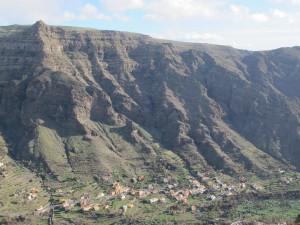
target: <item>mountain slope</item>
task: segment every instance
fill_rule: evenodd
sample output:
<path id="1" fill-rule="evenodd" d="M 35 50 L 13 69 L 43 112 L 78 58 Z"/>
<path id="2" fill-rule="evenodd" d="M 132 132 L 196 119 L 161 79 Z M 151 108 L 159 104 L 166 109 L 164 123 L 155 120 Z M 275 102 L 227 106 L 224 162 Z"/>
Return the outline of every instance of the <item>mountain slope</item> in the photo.
<path id="1" fill-rule="evenodd" d="M 12 143 L 12 153 L 15 158 L 40 163 L 50 171 L 58 175 L 63 171 L 69 173 L 73 172 L 97 174 L 117 168 L 131 174 L 135 158 L 155 157 L 164 149 L 168 149 L 179 155 L 193 171 L 203 171 L 212 169 L 221 170 L 230 175 L 248 171 L 253 171 L 261 175 L 269 173 L 279 168 L 292 167 L 299 169 L 300 154 L 298 148 L 300 139 L 299 126 L 299 77 L 300 48 L 288 48 L 265 52 L 251 52 L 233 49 L 229 47 L 172 42 L 153 39 L 142 35 L 109 31 L 97 31 L 47 26 L 41 21 L 30 27 L 2 27 L 3 32 L 0 36 L 0 86 L 1 106 L 0 119 L 1 129 L 8 142 Z"/>

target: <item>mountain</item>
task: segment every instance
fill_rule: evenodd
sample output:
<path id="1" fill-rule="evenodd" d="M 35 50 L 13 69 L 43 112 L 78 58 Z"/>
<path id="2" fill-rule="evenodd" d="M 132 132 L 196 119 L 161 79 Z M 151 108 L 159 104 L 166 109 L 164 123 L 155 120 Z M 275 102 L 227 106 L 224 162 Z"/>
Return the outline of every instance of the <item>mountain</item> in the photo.
<path id="1" fill-rule="evenodd" d="M 116 173 L 125 179 L 141 175 L 148 177 L 158 176 L 160 167 L 177 177 L 183 174 L 204 180 L 204 174 L 208 176 L 219 176 L 238 183 L 241 176 L 250 177 L 254 176 L 258 179 L 265 180 L 278 175 L 278 171 L 300 172 L 300 47 L 284 48 L 268 51 L 246 51 L 218 45 L 186 43 L 155 39 L 149 36 L 131 33 L 112 31 L 102 31 L 80 28 L 49 26 L 40 21 L 31 26 L 21 26 L 15 25 L 0 28 L 0 134 L 3 143 L 2 158 L 7 157 L 12 163 L 17 164 L 37 179 L 53 179 L 59 183 L 71 179 L 102 183 L 106 176 Z"/>

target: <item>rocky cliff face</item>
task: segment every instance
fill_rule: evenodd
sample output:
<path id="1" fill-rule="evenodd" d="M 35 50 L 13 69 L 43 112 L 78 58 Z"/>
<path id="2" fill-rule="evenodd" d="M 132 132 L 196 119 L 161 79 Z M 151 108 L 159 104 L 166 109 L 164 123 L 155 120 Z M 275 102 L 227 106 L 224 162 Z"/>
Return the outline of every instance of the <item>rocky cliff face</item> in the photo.
<path id="1" fill-rule="evenodd" d="M 16 159 L 30 162 L 57 176 L 86 174 L 93 175 L 103 174 L 117 170 L 127 174 L 133 174 L 140 170 L 148 171 L 150 166 L 169 152 L 180 157 L 191 172 L 218 171 L 231 175 L 252 172 L 262 176 L 267 175 L 280 168 L 300 169 L 300 75 L 300 48 L 287 48 L 263 52 L 248 52 L 227 47 L 201 44 L 192 44 L 158 40 L 143 35 L 119 32 L 90 30 L 48 26 L 42 22 L 38 22 L 32 26 L 22 26 L 1 27 L 0 33 L 0 128 L 5 141 L 11 145 L 10 154 Z"/>

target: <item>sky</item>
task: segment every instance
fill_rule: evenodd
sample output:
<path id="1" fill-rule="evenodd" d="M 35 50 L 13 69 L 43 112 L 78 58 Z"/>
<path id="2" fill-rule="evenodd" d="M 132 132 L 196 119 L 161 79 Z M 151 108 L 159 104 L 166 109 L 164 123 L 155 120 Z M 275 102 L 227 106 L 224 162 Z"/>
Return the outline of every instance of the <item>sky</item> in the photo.
<path id="1" fill-rule="evenodd" d="M 241 49 L 256 50 L 265 50 L 293 46 L 300 46 L 300 0 L 182 0 L 0 0 L 0 26 L 15 24 L 33 24 L 36 20 L 41 20 L 50 25 L 56 25 L 89 27 L 104 30 L 117 30 L 141 33 L 151 35 L 152 37 L 182 41 L 228 45 Z"/>

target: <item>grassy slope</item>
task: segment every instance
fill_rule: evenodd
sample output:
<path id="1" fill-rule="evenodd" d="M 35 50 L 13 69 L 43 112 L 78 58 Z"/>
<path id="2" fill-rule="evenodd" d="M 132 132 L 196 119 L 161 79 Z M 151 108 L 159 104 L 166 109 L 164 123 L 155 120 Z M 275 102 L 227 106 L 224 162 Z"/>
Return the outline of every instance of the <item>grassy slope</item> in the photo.
<path id="1" fill-rule="evenodd" d="M 0 200 L 4 205 L 0 209 L 0 225 L 2 219 L 5 218 L 16 217 L 14 216 L 22 215 L 26 216 L 31 215 L 34 211 L 36 209 L 47 204 L 49 199 L 48 193 L 43 190 L 41 179 L 37 177 L 30 171 L 24 167 L 18 164 L 5 154 L 1 154 L 0 160 L 5 166 L 5 172 L 4 170 L 5 177 L 0 177 Z M 30 201 L 27 199 L 27 195 L 33 187 L 39 190 L 38 196 L 36 200 Z M 1 153 L 5 152 L 5 141 L 0 134 L 0 143 Z"/>
<path id="2" fill-rule="evenodd" d="M 109 184 L 98 184 L 90 179 L 80 179 L 88 173 L 88 177 L 104 168 L 113 173 L 113 180 L 119 179 L 125 185 L 130 184 L 129 178 L 140 175 L 146 175 L 146 182 L 136 184 L 136 188 L 147 188 L 149 184 L 158 184 L 163 177 L 171 175 L 182 188 L 188 183 L 186 178 L 190 175 L 183 161 L 174 152 L 168 151 L 155 144 L 148 133 L 142 129 L 144 138 L 155 150 L 157 155 L 149 158 L 147 154 L 141 154 L 141 146 L 129 144 L 117 131 L 114 127 L 102 127 L 104 131 L 113 144 L 122 147 L 113 155 L 105 144 L 107 140 L 90 140 L 80 136 L 74 136 L 64 140 L 57 135 L 54 130 L 44 127 L 38 127 L 38 137 L 34 149 L 36 154 L 44 154 L 49 161 L 46 162 L 49 167 L 59 175 L 58 180 L 48 180 L 45 184 L 53 190 L 52 201 L 57 202 L 62 199 L 79 199 L 83 193 L 90 193 L 94 202 L 103 206 L 105 201 L 96 199 L 97 194 L 102 191 L 108 194 L 111 189 Z M 78 207 L 67 213 L 60 210 L 56 210 L 55 221 L 60 224 L 71 224 L 75 222 L 86 224 L 174 224 L 199 224 L 199 221 L 208 221 L 222 218 L 223 210 L 222 203 L 207 201 L 207 194 L 199 197 L 193 197 L 189 199 L 189 206 L 180 206 L 182 210 L 174 215 L 169 213 L 170 206 L 179 204 L 173 199 L 167 199 L 166 203 L 152 205 L 129 195 L 125 200 L 116 199 L 109 201 L 110 207 L 109 211 L 102 209 L 94 213 L 82 213 Z M 0 198 L 6 203 L 0 214 L 6 217 L 18 214 L 31 214 L 37 208 L 47 203 L 49 199 L 48 193 L 42 191 L 37 200 L 32 202 L 20 201 L 18 196 L 8 197 L 21 190 L 27 192 L 33 187 L 41 188 L 40 180 L 29 171 L 16 163 L 6 155 L 4 161 L 8 168 L 8 176 L 1 181 L 0 190 Z M 287 220 L 293 220 L 297 214 L 299 207 L 299 200 L 287 200 L 283 201 L 274 199 L 275 200 L 241 202 L 229 209 L 228 217 L 232 222 L 244 218 L 271 221 L 280 215 Z M 265 187 L 264 192 L 271 192 L 275 190 L 281 192 L 286 190 L 286 185 L 279 185 L 280 176 L 264 180 L 254 176 L 248 179 Z M 126 216 L 120 216 L 119 207 L 130 202 L 134 203 L 134 208 L 129 210 Z M 176 166 L 175 171 L 165 170 L 158 166 L 161 158 L 170 164 Z M 297 175 L 287 173 L 283 176 L 294 177 L 295 181 L 289 188 L 296 191 L 300 184 Z M 36 223 L 45 224 L 45 218 L 35 216 L 29 218 Z M 205 211 L 193 215 L 190 211 L 191 204 Z M 145 200 L 155 197 L 166 197 L 161 194 L 148 196 Z M 75 171 L 77 179 L 67 179 L 74 177 L 70 170 Z M 68 149 L 74 149 L 67 154 L 64 142 Z M 251 152 L 245 150 L 245 154 L 251 154 Z M 60 188 L 63 193 L 57 193 Z M 135 164 L 131 164 L 132 160 L 135 160 Z M 119 170 L 119 168 L 126 168 L 126 170 Z M 218 176 L 217 172 L 212 176 Z M 150 164 L 145 166 L 145 162 Z M 28 180 L 33 180 L 29 184 Z"/>
<path id="3" fill-rule="evenodd" d="M 38 134 L 35 146 L 34 147 L 34 154 L 40 154 L 42 158 L 46 160 L 46 164 L 53 173 L 58 176 L 63 177 L 67 176 L 71 176 L 71 169 L 68 163 L 67 154 L 66 156 L 64 145 L 62 140 L 57 133 L 53 130 L 46 127 L 40 126 L 37 129 L 37 134 Z"/>

